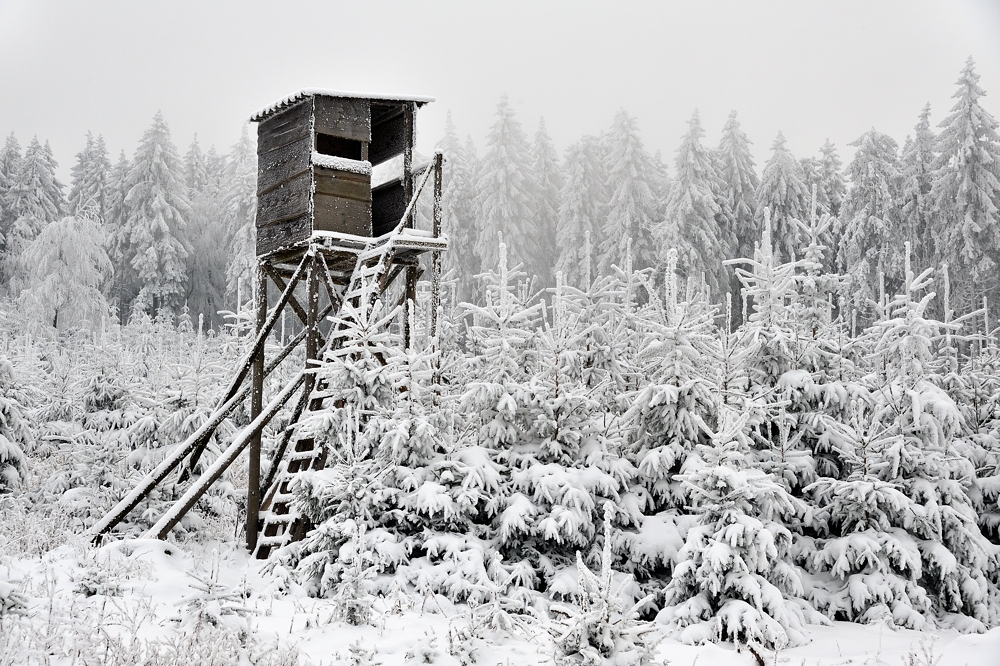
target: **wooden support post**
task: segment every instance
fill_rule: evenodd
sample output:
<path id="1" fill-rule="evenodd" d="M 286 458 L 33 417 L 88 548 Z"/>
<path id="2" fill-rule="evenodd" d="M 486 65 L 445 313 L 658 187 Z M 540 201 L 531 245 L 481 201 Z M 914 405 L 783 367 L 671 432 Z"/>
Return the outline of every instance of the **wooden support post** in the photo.
<path id="1" fill-rule="evenodd" d="M 314 255 L 312 259 L 307 279 L 307 319 L 306 356 L 305 360 L 307 369 L 319 358 L 319 315 L 320 277 L 321 263 Z M 310 394 L 315 386 L 315 378 L 311 373 L 306 380 L 306 392 Z"/>
<path id="2" fill-rule="evenodd" d="M 431 321 L 429 335 L 436 352 L 438 325 L 438 310 L 440 303 L 440 283 L 442 268 L 442 254 L 440 250 L 435 250 L 432 255 L 431 314 Z M 441 151 L 436 151 L 433 160 L 434 179 L 433 192 L 433 217 L 432 237 L 436 239 L 441 236 L 442 214 L 442 174 L 443 156 Z"/>
<path id="3" fill-rule="evenodd" d="M 404 198 L 409 203 L 413 197 L 413 179 L 412 170 L 413 154 L 415 139 L 414 132 L 415 122 L 414 124 L 415 106 L 412 102 L 404 105 L 404 141 L 403 164 L 403 174 L 402 178 L 404 191 Z M 408 207 L 403 227 L 413 228 L 413 215 L 412 208 Z"/>
<path id="4" fill-rule="evenodd" d="M 412 330 L 413 326 L 410 315 L 410 303 L 415 310 L 417 299 L 416 287 L 419 275 L 419 267 L 415 266 L 408 266 L 406 269 L 406 276 L 405 293 L 404 302 L 408 305 L 403 309 L 404 317 L 404 338 L 407 350 L 414 348 L 415 339 L 415 331 Z"/>
<path id="5" fill-rule="evenodd" d="M 254 434 L 261 431 L 297 389 L 301 386 L 309 372 L 303 372 L 290 382 L 285 387 L 252 422 L 236 435 L 230 445 L 196 481 L 174 505 L 145 533 L 144 538 L 165 539 L 170 531 L 197 502 L 213 483 L 217 481 L 247 445 Z"/>
<path id="6" fill-rule="evenodd" d="M 255 549 L 257 540 L 260 495 L 261 432 L 257 431 L 250 439 L 246 512 L 246 528 L 247 548 L 251 552 Z M 253 359 L 250 418 L 254 421 L 260 414 L 263 407 L 264 345 Z M 255 295 L 256 299 L 256 328 L 259 333 L 267 323 L 267 274 L 262 263 L 258 265 Z"/>

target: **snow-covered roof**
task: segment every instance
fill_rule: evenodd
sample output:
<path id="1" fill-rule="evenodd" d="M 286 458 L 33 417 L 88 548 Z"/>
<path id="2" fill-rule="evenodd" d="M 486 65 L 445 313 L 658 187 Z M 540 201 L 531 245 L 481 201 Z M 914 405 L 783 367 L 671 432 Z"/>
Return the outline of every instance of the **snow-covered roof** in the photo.
<path id="1" fill-rule="evenodd" d="M 250 122 L 258 122 L 301 100 L 318 95 L 323 96 L 346 98 L 368 99 L 374 101 L 411 102 L 420 105 L 435 101 L 432 97 L 412 95 L 390 95 L 351 91 L 343 91 L 314 88 L 308 88 L 301 90 L 257 111 L 250 118 Z"/>

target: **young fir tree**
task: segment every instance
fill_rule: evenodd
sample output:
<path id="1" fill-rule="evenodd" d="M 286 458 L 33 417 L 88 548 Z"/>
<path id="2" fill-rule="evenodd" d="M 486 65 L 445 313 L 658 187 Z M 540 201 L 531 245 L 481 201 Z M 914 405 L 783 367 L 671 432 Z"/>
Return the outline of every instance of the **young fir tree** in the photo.
<path id="1" fill-rule="evenodd" d="M 757 191 L 757 213 L 758 221 L 762 219 L 764 208 L 770 210 L 772 229 L 776 244 L 776 250 L 781 261 L 794 260 L 796 249 L 802 245 L 799 225 L 792 220 L 803 220 L 808 210 L 809 192 L 803 178 L 801 165 L 786 148 L 784 135 L 780 131 L 772 145 L 773 154 L 763 168 L 760 184 Z"/>
<path id="2" fill-rule="evenodd" d="M 114 270 L 104 248 L 104 234 L 97 222 L 85 216 L 67 217 L 51 223 L 26 247 L 22 258 L 27 272 L 26 287 L 20 297 L 22 305 L 40 321 L 57 329 L 83 325 L 96 329 L 108 314 L 108 306 L 101 289 Z"/>
<path id="3" fill-rule="evenodd" d="M 224 216 L 227 237 L 230 250 L 226 267 L 226 283 L 229 296 L 235 296 L 239 282 L 250 285 L 254 274 L 256 251 L 256 228 L 255 223 L 257 200 L 256 196 L 257 162 L 256 152 L 249 136 L 247 126 L 243 126 L 240 140 L 231 148 L 225 169 L 222 195 L 225 203 Z"/>
<path id="4" fill-rule="evenodd" d="M 0 355 L 0 495 L 9 492 L 19 485 L 25 476 L 27 461 L 23 451 L 31 442 L 31 433 L 28 426 L 28 422 L 24 415 L 25 407 L 18 399 L 13 366 L 6 356 Z"/>
<path id="5" fill-rule="evenodd" d="M 68 200 L 68 212 L 76 216 L 84 216 L 102 222 L 106 219 L 108 200 L 108 177 L 111 167 L 103 136 L 98 136 L 96 141 L 88 131 L 85 149 L 76 155 L 77 161 L 70 171 L 72 175 L 70 192 Z"/>
<path id="6" fill-rule="evenodd" d="M 544 118 L 540 118 L 532 149 L 534 179 L 536 184 L 534 210 L 539 234 L 536 240 L 538 250 L 534 259 L 543 285 L 550 286 L 555 284 L 551 255 L 552 249 L 557 247 L 557 231 L 562 191 L 564 187 L 564 180 L 560 168 L 558 154 L 552 141 L 546 130 Z"/>
<path id="7" fill-rule="evenodd" d="M 930 107 L 929 102 L 921 112 L 913 138 L 908 137 L 900 157 L 900 165 L 902 174 L 901 199 L 901 215 L 906 234 L 906 240 L 910 241 L 918 267 L 925 267 L 934 264 L 934 241 L 931 231 L 931 190 L 933 182 L 933 168 L 936 138 L 930 127 Z"/>
<path id="8" fill-rule="evenodd" d="M 487 137 L 487 148 L 478 177 L 476 206 L 478 227 L 476 252 L 482 267 L 497 267 L 499 258 L 499 233 L 503 233 L 510 243 L 510 248 L 516 260 L 522 263 L 529 276 L 537 275 L 540 270 L 537 261 L 539 230 L 536 212 L 532 207 L 536 197 L 536 187 L 531 168 L 531 151 L 520 122 L 515 117 L 504 95 L 497 106 L 496 119 Z"/>
<path id="9" fill-rule="evenodd" d="M 653 229 L 659 221 L 655 217 L 658 205 L 652 188 L 655 171 L 652 159 L 643 147 L 636 120 L 624 111 L 619 111 L 607 136 L 609 173 L 607 184 L 608 202 L 599 252 L 598 271 L 605 275 L 611 274 L 611 265 L 625 268 L 627 247 L 631 247 L 633 265 L 639 270 L 656 265 L 658 251 Z"/>
<path id="10" fill-rule="evenodd" d="M 934 181 L 931 194 L 936 223 L 933 230 L 938 258 L 948 263 L 954 275 L 963 277 L 954 281 L 953 292 L 960 309 L 972 309 L 982 294 L 995 294 L 998 285 L 997 268 L 1000 263 L 1000 136 L 997 132 L 998 122 L 979 103 L 985 92 L 978 84 L 979 78 L 970 56 L 957 83 L 959 88 L 953 96 L 957 101 L 950 115 L 940 123 L 941 131 L 937 139 Z"/>
<path id="11" fill-rule="evenodd" d="M 184 301 L 187 277 L 187 265 L 191 246 L 187 236 L 187 219 L 190 215 L 190 208 L 185 189 L 183 164 L 170 137 L 169 129 L 161 113 L 157 113 L 150 128 L 144 133 L 131 164 L 127 181 L 128 193 L 125 200 L 130 253 L 124 258 L 135 271 L 139 286 L 134 306 L 141 310 L 156 312 L 162 308 L 179 310 Z"/>
<path id="12" fill-rule="evenodd" d="M 722 186 L 713 156 L 701 143 L 704 132 L 696 109 L 689 123 L 689 129 L 678 148 L 676 162 L 676 176 L 666 206 L 666 217 L 661 228 L 661 247 L 676 247 L 679 251 L 678 267 L 683 276 L 704 277 L 710 287 L 712 296 L 718 299 L 729 287 L 729 279 L 721 261 L 732 255 L 737 242 L 734 232 L 720 203 Z"/>
<path id="13" fill-rule="evenodd" d="M 758 240 L 759 234 L 756 218 L 757 203 L 756 192 L 759 186 L 759 180 L 750 148 L 751 142 L 741 128 L 736 116 L 736 112 L 732 110 L 723 129 L 717 153 L 720 163 L 719 175 L 721 180 L 732 232 L 736 240 L 736 246 L 732 249 L 733 253 L 725 258 L 752 257 L 754 245 Z"/>
<path id="14" fill-rule="evenodd" d="M 902 246 L 905 236 L 899 207 L 901 175 L 896 153 L 897 145 L 893 138 L 872 129 L 850 145 L 858 148 L 848 169 L 852 185 L 841 212 L 843 223 L 840 251 L 840 261 L 852 279 L 852 289 L 855 307 L 862 308 L 866 301 L 878 301 L 882 278 L 886 280 L 885 288 L 893 292 L 902 282 L 904 260 Z"/>
<path id="15" fill-rule="evenodd" d="M 565 182 L 561 197 L 557 234 L 559 253 L 556 270 L 562 273 L 567 284 L 586 290 L 598 274 L 597 267 L 598 249 L 603 239 L 603 217 L 607 201 L 605 187 L 607 180 L 607 168 L 600 137 L 585 136 L 567 149 L 565 159 Z"/>
<path id="16" fill-rule="evenodd" d="M 474 146 L 462 145 L 449 110 L 446 120 L 445 133 L 438 146 L 445 158 L 442 200 L 442 226 L 450 241 L 449 249 L 444 258 L 445 273 L 451 274 L 458 284 L 459 298 L 463 301 L 476 301 L 475 276 L 481 272 L 479 259 L 476 253 L 478 228 L 475 221 L 476 156 Z"/>
<path id="17" fill-rule="evenodd" d="M 797 572 L 785 557 L 792 536 L 783 523 L 787 516 L 797 513 L 793 501 L 780 483 L 751 465 L 753 444 L 750 435 L 753 420 L 761 417 L 760 409 L 746 403 L 739 414 L 734 406 L 723 406 L 719 425 L 709 445 L 698 445 L 704 463 L 681 476 L 693 498 L 693 509 L 699 521 L 689 530 L 672 577 L 664 590 L 666 607 L 663 617 L 678 628 L 683 642 L 728 641 L 755 649 L 778 649 L 803 642 L 803 609 L 789 599 L 802 595 L 802 586 Z"/>

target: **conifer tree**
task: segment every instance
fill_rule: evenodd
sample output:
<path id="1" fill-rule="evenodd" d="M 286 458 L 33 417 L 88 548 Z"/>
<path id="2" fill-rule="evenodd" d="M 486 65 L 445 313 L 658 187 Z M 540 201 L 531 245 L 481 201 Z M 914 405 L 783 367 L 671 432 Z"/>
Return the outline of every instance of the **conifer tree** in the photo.
<path id="1" fill-rule="evenodd" d="M 954 275 L 964 277 L 953 285 L 956 302 L 970 309 L 978 299 L 973 296 L 995 293 L 998 287 L 997 268 L 1000 264 L 1000 136 L 997 132 L 998 122 L 980 104 L 980 99 L 987 93 L 978 85 L 979 77 L 970 56 L 957 82 L 958 89 L 953 96 L 957 101 L 950 115 L 940 123 L 941 131 L 937 139 L 937 151 L 932 196 L 936 223 L 933 231 L 938 257 L 948 263 Z"/>
<path id="2" fill-rule="evenodd" d="M 773 237 L 776 244 L 775 248 L 781 261 L 787 261 L 795 258 L 796 249 L 803 244 L 799 226 L 794 220 L 803 220 L 808 210 L 809 192 L 804 180 L 801 165 L 786 148 L 784 135 L 780 131 L 772 145 L 773 154 L 763 168 L 760 184 L 757 191 L 757 213 L 758 223 L 763 217 L 763 208 L 770 210 Z"/>
<path id="3" fill-rule="evenodd" d="M 917 265 L 924 268 L 934 262 L 934 241 L 931 231 L 931 190 L 933 182 L 936 137 L 930 127 L 930 107 L 929 102 L 921 112 L 913 138 L 909 137 L 902 150 L 900 161 L 902 174 L 901 201 L 901 214 L 907 240 L 911 243 Z"/>
<path id="4" fill-rule="evenodd" d="M 21 158 L 20 145 L 12 132 L 6 139 L 3 148 L 0 148 L 0 235 L 4 234 L 11 221 L 10 214 L 10 191 L 16 176 L 20 169 Z"/>
<path id="5" fill-rule="evenodd" d="M 83 151 L 77 154 L 77 162 L 71 170 L 72 176 L 71 188 L 68 201 L 69 212 L 76 216 L 88 216 L 103 223 L 106 219 L 108 202 L 108 180 L 111 166 L 103 136 L 99 136 L 95 139 L 88 131 L 86 145 Z"/>
<path id="6" fill-rule="evenodd" d="M 476 157 L 474 145 L 464 145 L 460 140 L 449 110 L 446 118 L 445 133 L 438 146 L 445 158 L 442 200 L 442 226 L 450 242 L 449 249 L 444 258 L 445 272 L 451 274 L 458 282 L 459 298 L 463 301 L 476 301 L 474 277 L 481 272 L 479 258 L 476 252 L 478 228 L 475 215 Z"/>
<path id="7" fill-rule="evenodd" d="M 666 208 L 666 218 L 660 229 L 661 247 L 676 246 L 679 251 L 680 275 L 698 277 L 703 274 L 715 298 L 729 288 L 729 280 L 721 262 L 735 250 L 736 240 L 734 230 L 726 219 L 720 202 L 722 186 L 713 156 L 699 141 L 704 135 L 697 109 L 689 122 L 689 129 L 683 138 L 676 157 L 676 179 L 672 186 Z"/>
<path id="8" fill-rule="evenodd" d="M 736 112 L 732 110 L 724 127 L 717 152 L 720 162 L 720 176 L 732 232 L 736 240 L 736 246 L 731 249 L 733 253 L 725 258 L 752 257 L 754 244 L 758 241 L 759 233 L 756 218 L 757 203 L 756 194 L 759 184 L 759 178 L 755 170 L 755 164 L 750 149 L 751 142 L 741 128 L 736 116 Z"/>
<path id="9" fill-rule="evenodd" d="M 124 324 L 129 314 L 127 308 L 138 291 L 138 282 L 134 269 L 131 265 L 132 248 L 128 224 L 128 209 L 126 202 L 128 191 L 128 177 L 131 166 L 123 150 L 108 175 L 107 188 L 107 214 L 104 222 L 107 233 L 106 238 L 108 255 L 115 267 L 113 280 L 109 284 L 108 301 L 115 307 L 120 323 Z"/>
<path id="10" fill-rule="evenodd" d="M 844 223 L 840 249 L 840 261 L 852 279 L 855 307 L 862 308 L 866 301 L 878 301 L 881 279 L 887 279 L 886 287 L 892 293 L 901 285 L 904 259 L 900 240 L 905 238 L 899 207 L 901 178 L 896 151 L 898 146 L 892 138 L 873 129 L 863 135 L 850 145 L 858 147 L 849 169 L 852 185 L 841 212 Z"/>
<path id="11" fill-rule="evenodd" d="M 46 225 L 58 218 L 64 206 L 63 184 L 56 178 L 55 171 L 57 166 L 48 143 L 43 146 L 35 137 L 26 150 L 8 194 L 8 203 L 10 224 L 4 234 L 4 252 L 2 257 L 4 282 L 13 281 L 18 273 L 17 259 L 26 245 L 37 236 Z"/>
<path id="12" fill-rule="evenodd" d="M 515 117 L 504 95 L 497 106 L 496 119 L 487 136 L 487 148 L 478 178 L 477 213 L 477 253 L 482 267 L 498 266 L 499 233 L 507 238 L 516 261 L 522 263 L 530 276 L 538 274 L 537 257 L 539 228 L 536 213 L 532 208 L 536 189 L 531 168 L 531 151 L 520 122 Z"/>
<path id="13" fill-rule="evenodd" d="M 655 174 L 652 159 L 643 147 L 636 120 L 624 111 L 619 111 L 607 137 L 608 147 L 607 160 L 609 165 L 607 218 L 604 222 L 598 269 L 601 274 L 610 275 L 612 265 L 624 268 L 627 247 L 631 246 L 632 260 L 635 267 L 641 269 L 655 265 L 659 253 L 654 238 L 654 228 L 659 221 L 655 218 L 657 203 L 652 185 Z"/>
<path id="14" fill-rule="evenodd" d="M 534 259 L 542 284 L 548 286 L 555 285 L 555 275 L 552 269 L 552 249 L 556 248 L 558 220 L 564 181 L 560 168 L 558 154 L 546 130 L 544 118 L 540 118 L 532 149 L 534 179 L 536 184 L 534 209 L 539 234 L 536 241 L 538 250 Z"/>
<path id="15" fill-rule="evenodd" d="M 127 211 L 127 225 L 131 253 L 126 258 L 135 270 L 139 285 L 135 306 L 140 310 L 156 312 L 163 308 L 180 310 L 185 293 L 188 257 L 191 248 L 187 236 L 187 218 L 191 213 L 185 190 L 183 165 L 176 148 L 170 139 L 169 127 L 159 111 L 154 117 L 151 127 L 144 133 L 131 164 L 127 181 L 128 193 L 125 200 Z"/>
<path id="16" fill-rule="evenodd" d="M 566 178 L 561 198 L 557 236 L 559 258 L 556 264 L 556 270 L 562 273 L 567 284 L 586 290 L 590 287 L 588 279 L 592 280 L 598 275 L 597 268 L 598 249 L 603 239 L 603 217 L 606 204 L 606 193 L 607 171 L 600 137 L 585 136 L 567 149 L 565 159 Z"/>
<path id="17" fill-rule="evenodd" d="M 24 413 L 26 406 L 19 402 L 15 385 L 14 368 L 6 356 L 0 354 L 0 495 L 9 492 L 19 485 L 25 475 L 27 461 L 23 450 L 31 441 L 31 434 Z"/>
<path id="18" fill-rule="evenodd" d="M 214 327 L 220 323 L 218 312 L 224 308 L 227 284 L 226 270 L 231 250 L 225 223 L 225 201 L 223 188 L 225 163 L 219 160 L 213 149 L 210 153 L 211 161 L 202 153 L 196 136 L 185 158 L 185 171 L 190 214 L 187 220 L 186 235 L 192 247 L 187 264 L 186 288 L 184 298 L 186 306 L 195 317 L 202 315 L 207 326 Z"/>
<path id="19" fill-rule="evenodd" d="M 839 215 L 841 206 L 846 196 L 846 183 L 842 171 L 842 163 L 835 145 L 827 140 L 821 148 L 820 167 L 821 174 L 820 187 L 823 191 L 822 200 L 826 201 L 829 207 L 827 211 L 836 219 Z"/>
<path id="20" fill-rule="evenodd" d="M 255 268 L 256 246 L 256 210 L 257 156 L 245 124 L 239 141 L 231 148 L 225 170 L 224 181 L 225 223 L 230 251 L 226 268 L 226 282 L 229 295 L 235 296 L 241 278 L 244 284 L 251 284 Z"/>

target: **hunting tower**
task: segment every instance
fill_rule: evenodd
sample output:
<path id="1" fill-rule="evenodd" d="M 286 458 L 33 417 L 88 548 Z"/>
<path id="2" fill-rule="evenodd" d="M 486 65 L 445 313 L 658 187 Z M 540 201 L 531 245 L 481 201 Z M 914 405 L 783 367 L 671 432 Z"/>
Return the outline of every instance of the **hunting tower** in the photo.
<path id="1" fill-rule="evenodd" d="M 323 400 L 314 396 L 316 363 L 327 354 L 340 354 L 346 333 L 341 319 L 331 319 L 347 302 L 359 309 L 399 293 L 399 305 L 415 302 L 417 281 L 423 272 L 420 257 L 430 252 L 431 284 L 429 340 L 436 345 L 441 255 L 448 243 L 441 233 L 442 153 L 437 152 L 429 163 L 414 168 L 414 123 L 417 110 L 432 99 L 424 97 L 376 95 L 308 89 L 289 96 L 255 113 L 250 120 L 258 123 L 257 242 L 256 315 L 254 339 L 213 414 L 90 530 L 95 540 L 101 539 L 176 469 L 178 482 L 190 484 L 182 496 L 145 535 L 163 539 L 245 449 L 249 451 L 246 523 L 247 547 L 259 557 L 267 557 L 272 549 L 303 537 L 311 526 L 293 512 L 291 489 L 296 474 L 326 465 L 325 443 L 293 438 L 294 427 L 305 411 L 321 408 Z M 249 423 L 211 465 L 198 467 L 199 460 L 219 425 L 239 405 L 249 400 Z M 300 345 L 304 345 L 306 367 L 265 403 L 264 378 Z M 261 439 L 264 428 L 297 392 L 298 398 L 266 468 L 261 463 Z M 265 357 L 268 338 L 286 309 L 302 323 L 301 330 L 277 352 Z M 415 204 L 433 175 L 433 204 L 429 230 L 415 228 Z M 403 316 L 403 340 L 407 346 L 413 345 L 410 317 Z M 389 290 L 401 276 L 403 289 Z M 269 308 L 269 291 L 279 297 Z"/>

